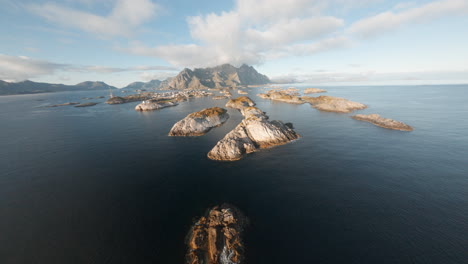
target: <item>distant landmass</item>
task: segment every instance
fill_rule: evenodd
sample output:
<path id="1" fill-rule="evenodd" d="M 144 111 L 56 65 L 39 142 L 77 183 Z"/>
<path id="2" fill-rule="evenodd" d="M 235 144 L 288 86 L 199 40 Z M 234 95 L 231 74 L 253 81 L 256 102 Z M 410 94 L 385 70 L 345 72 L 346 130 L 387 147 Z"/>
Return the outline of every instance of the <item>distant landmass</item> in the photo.
<path id="1" fill-rule="evenodd" d="M 251 66 L 243 64 L 241 67 L 237 68 L 229 64 L 225 64 L 211 68 L 197 68 L 193 70 L 187 68 L 182 71 L 175 77 L 167 81 L 167 84 L 161 85 L 160 89 L 169 90 L 192 89 L 223 88 L 250 85 L 260 85 L 269 83 L 270 81 L 268 77 L 259 73 Z"/>
<path id="2" fill-rule="evenodd" d="M 88 81 L 80 83 L 75 85 L 53 84 L 47 83 L 35 82 L 27 80 L 21 82 L 13 83 L 2 81 L 0 79 L 0 95 L 8 95 L 25 94 L 46 93 L 50 92 L 73 91 L 85 91 L 117 89 L 116 87 L 107 84 L 103 82 L 98 82 Z"/>
<path id="3" fill-rule="evenodd" d="M 128 90 L 142 90 L 159 89 L 162 82 L 162 81 L 156 79 L 148 82 L 134 82 L 121 89 Z"/>
<path id="4" fill-rule="evenodd" d="M 147 82 L 135 82 L 130 84 L 123 88 L 126 90 L 147 90 L 151 89 L 172 90 L 195 89 L 207 89 L 233 87 L 251 85 L 261 85 L 271 83 L 268 77 L 259 73 L 251 66 L 245 65 L 245 64 L 238 68 L 228 64 L 224 64 L 222 65 L 210 68 L 196 68 L 192 70 L 187 68 L 181 71 L 177 76 L 169 78 L 163 81 L 158 80 L 154 80 Z"/>
<path id="5" fill-rule="evenodd" d="M 183 70 L 176 76 L 163 81 L 157 80 L 152 80 L 148 82 L 134 82 L 121 89 L 126 90 L 157 90 L 155 89 L 168 90 L 199 89 L 214 89 L 252 85 L 261 85 L 271 83 L 268 77 L 259 73 L 252 67 L 244 64 L 238 68 L 228 64 L 224 64 L 210 68 L 196 68 L 192 70 L 187 68 Z M 87 81 L 75 85 L 55 84 L 35 82 L 27 80 L 15 83 L 6 82 L 0 80 L 0 95 L 28 94 L 54 92 L 68 91 L 105 90 L 118 89 L 103 82 L 98 82 Z"/>

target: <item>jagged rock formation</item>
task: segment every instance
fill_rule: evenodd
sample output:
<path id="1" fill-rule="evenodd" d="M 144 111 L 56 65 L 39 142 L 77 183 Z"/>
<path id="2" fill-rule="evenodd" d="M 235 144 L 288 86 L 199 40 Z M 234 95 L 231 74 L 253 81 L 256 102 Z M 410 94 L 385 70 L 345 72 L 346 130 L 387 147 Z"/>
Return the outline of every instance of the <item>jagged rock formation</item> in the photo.
<path id="1" fill-rule="evenodd" d="M 378 126 L 389 129 L 405 131 L 413 131 L 413 127 L 410 126 L 406 124 L 392 119 L 384 118 L 377 114 L 371 114 L 367 115 L 360 114 L 352 116 L 353 120 L 354 119 L 371 123 L 377 126 Z"/>
<path id="2" fill-rule="evenodd" d="M 264 94 L 258 94 L 258 96 L 264 99 L 269 99 L 274 101 L 278 101 L 295 104 L 302 104 L 306 102 L 301 99 L 301 96 L 300 98 L 295 91 L 290 91 L 284 90 L 286 91 L 271 90 Z"/>
<path id="3" fill-rule="evenodd" d="M 304 94 L 322 93 L 327 92 L 326 90 L 315 88 L 307 88 L 304 90 Z"/>
<path id="4" fill-rule="evenodd" d="M 182 71 L 175 77 L 168 81 L 167 84 L 161 84 L 161 89 L 174 89 L 178 90 L 183 89 L 203 89 L 233 87 L 247 85 L 256 85 L 269 83 L 269 79 L 264 75 L 260 74 L 252 67 L 244 64 L 239 69 L 229 64 L 225 64 L 223 65 L 211 68 L 197 68 L 193 70 L 187 68 Z"/>
<path id="5" fill-rule="evenodd" d="M 254 152 L 259 149 L 282 145 L 290 142 L 300 137 L 292 128 L 292 124 L 287 126 L 280 121 L 268 121 L 269 117 L 264 112 L 257 108 L 252 106 L 248 106 L 240 109 L 244 117 L 240 124 L 226 135 L 223 139 L 222 138 L 208 154 L 208 158 L 214 160 L 229 161 L 233 161 L 241 159 L 246 154 Z"/>
<path id="6" fill-rule="evenodd" d="M 146 100 L 136 106 L 135 109 L 137 111 L 149 111 L 156 110 L 164 108 L 178 105 L 178 103 L 174 100 L 150 99 L 152 100 Z"/>
<path id="7" fill-rule="evenodd" d="M 159 89 L 162 82 L 162 81 L 156 79 L 146 82 L 134 82 L 127 85 L 127 86 L 121 89 L 128 90 L 147 90 L 151 89 L 152 90 Z"/>
<path id="8" fill-rule="evenodd" d="M 245 96 L 242 96 L 234 99 L 230 99 L 226 104 L 226 107 L 235 108 L 240 110 L 241 109 L 245 107 L 251 106 L 255 106 L 255 104 L 249 97 Z"/>
<path id="9" fill-rule="evenodd" d="M 169 136 L 200 136 L 205 134 L 211 130 L 211 128 L 221 125 L 228 120 L 229 116 L 227 110 L 217 107 L 212 107 L 214 108 L 209 108 L 196 112 L 190 114 L 183 119 L 176 123 L 169 132 Z"/>
<path id="10" fill-rule="evenodd" d="M 304 96 L 300 98 L 305 101 L 310 103 L 313 107 L 321 111 L 335 112 L 340 113 L 349 113 L 355 110 L 359 110 L 367 108 L 367 106 L 363 104 L 355 102 L 342 98 L 329 96 L 325 96 L 313 97 Z"/>
<path id="11" fill-rule="evenodd" d="M 186 243 L 188 247 L 186 258 L 186 264 L 239 264 L 243 263 L 244 257 L 244 248 L 242 238 L 242 234 L 246 225 L 247 221 L 244 215 L 236 208 L 230 205 L 225 204 L 220 206 L 216 206 L 210 210 L 193 225 L 187 237 Z"/>

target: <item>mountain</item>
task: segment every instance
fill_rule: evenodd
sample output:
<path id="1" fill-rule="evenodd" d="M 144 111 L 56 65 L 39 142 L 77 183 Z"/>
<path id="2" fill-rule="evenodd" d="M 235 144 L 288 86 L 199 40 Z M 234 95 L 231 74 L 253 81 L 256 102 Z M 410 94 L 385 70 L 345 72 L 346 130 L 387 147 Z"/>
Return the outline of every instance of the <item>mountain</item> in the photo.
<path id="1" fill-rule="evenodd" d="M 197 68 L 193 70 L 187 68 L 182 71 L 175 77 L 167 81 L 167 84 L 161 85 L 160 89 L 169 89 L 173 90 L 186 89 L 196 89 L 219 88 L 242 86 L 249 85 L 260 85 L 269 83 L 270 81 L 268 77 L 257 72 L 252 66 L 248 66 L 244 64 L 239 68 L 237 68 L 229 64 L 225 64 L 210 68 Z"/>
<path id="2" fill-rule="evenodd" d="M 0 80 L 0 95 L 30 94 L 39 93 L 55 92 L 66 91 L 101 90 L 116 89 L 116 87 L 110 86 L 103 82 L 92 82 L 90 81 L 84 82 L 74 85 L 55 84 L 35 82 L 27 80 L 25 81 L 14 83 L 5 82 Z"/>
<path id="3" fill-rule="evenodd" d="M 159 88 L 162 81 L 158 80 L 151 80 L 151 81 L 144 83 L 146 82 L 134 82 L 121 89 L 130 90 L 143 90 L 157 89 Z"/>

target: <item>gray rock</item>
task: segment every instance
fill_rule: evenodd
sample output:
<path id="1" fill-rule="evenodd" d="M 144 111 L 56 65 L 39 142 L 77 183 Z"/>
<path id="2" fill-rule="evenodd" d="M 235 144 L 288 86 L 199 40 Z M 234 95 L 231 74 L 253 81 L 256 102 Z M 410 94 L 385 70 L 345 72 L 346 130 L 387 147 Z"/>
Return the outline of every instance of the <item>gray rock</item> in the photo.
<path id="1" fill-rule="evenodd" d="M 246 154 L 254 152 L 260 149 L 286 144 L 300 137 L 293 129 L 279 121 L 268 121 L 269 117 L 259 109 L 255 107 L 243 107 L 240 112 L 245 116 L 241 123 L 216 144 L 214 148 L 208 153 L 208 158 L 214 160 L 229 161 L 233 161 L 241 159 Z"/>
<path id="2" fill-rule="evenodd" d="M 187 116 L 183 119 L 176 123 L 169 132 L 169 136 L 200 136 L 205 134 L 211 130 L 211 128 L 216 127 L 221 125 L 228 120 L 229 116 L 226 110 L 218 107 L 214 107 L 201 110 L 202 111 L 192 113 Z"/>

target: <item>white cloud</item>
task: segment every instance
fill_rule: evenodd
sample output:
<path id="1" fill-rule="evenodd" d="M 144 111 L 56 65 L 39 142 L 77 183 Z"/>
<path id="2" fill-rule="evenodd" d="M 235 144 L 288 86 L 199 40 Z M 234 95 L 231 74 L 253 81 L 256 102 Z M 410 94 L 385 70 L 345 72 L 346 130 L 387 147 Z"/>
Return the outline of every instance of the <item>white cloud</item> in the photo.
<path id="1" fill-rule="evenodd" d="M 160 6 L 149 0 L 117 0 L 109 15 L 102 16 L 83 11 L 77 10 L 53 3 L 37 4 L 32 4 L 28 6 L 29 10 L 34 13 L 47 19 L 48 20 L 61 26 L 78 29 L 89 33 L 96 34 L 99 38 L 121 36 L 129 37 L 141 25 L 148 21 L 155 16 L 158 10 L 160 10 Z"/>
<path id="2" fill-rule="evenodd" d="M 19 81 L 36 77 L 43 75 L 48 75 L 53 74 L 56 70 L 61 69 L 68 66 L 67 65 L 48 62 L 46 61 L 31 59 L 27 57 L 23 56 L 11 56 L 0 54 L 0 80 L 4 80 Z"/>
<path id="3" fill-rule="evenodd" d="M 446 83 L 466 83 L 468 80 L 468 71 L 424 71 L 402 72 L 382 72 L 370 70 L 364 70 L 356 72 L 341 72 L 329 71 L 309 73 L 299 74 L 290 74 L 272 77 L 271 79 L 280 83 L 307 83 L 319 85 L 347 85 L 367 83 L 382 84 L 398 83 L 409 84 Z"/>
<path id="4" fill-rule="evenodd" d="M 429 21 L 440 17 L 461 14 L 468 14 L 468 1 L 464 0 L 443 0 L 441 1 L 437 1 L 420 6 L 412 8 L 396 13 L 392 11 L 384 12 L 371 17 L 360 20 L 351 25 L 349 32 L 356 34 L 362 37 L 372 37 L 397 28 L 410 23 L 417 23 Z M 401 6 L 397 6 L 397 8 L 401 8 Z"/>
<path id="5" fill-rule="evenodd" d="M 199 67 L 212 66 L 227 63 L 238 65 L 243 63 L 252 64 L 259 64 L 267 60 L 279 57 L 286 52 L 296 48 L 302 48 L 300 55 L 307 55 L 322 51 L 330 48 L 320 47 L 322 39 L 335 38 L 344 24 L 343 20 L 335 17 L 319 15 L 319 11 L 326 7 L 323 1 L 297 0 L 237 0 L 235 9 L 217 14 L 213 13 L 199 16 L 189 17 L 187 20 L 194 43 L 179 45 L 165 45 L 153 47 L 149 47 L 142 44 L 135 44 L 125 50 L 133 54 L 162 58 L 174 65 L 185 67 Z M 305 46 L 293 46 L 300 43 Z M 290 54 L 295 55 L 296 51 Z M 307 45 L 313 46 L 306 48 Z"/>
<path id="6" fill-rule="evenodd" d="M 170 77 L 172 77 L 176 75 L 174 72 L 150 72 L 147 71 L 143 72 L 139 75 L 140 79 L 146 82 L 149 81 L 157 79 L 158 80 L 164 80 Z"/>
<path id="7" fill-rule="evenodd" d="M 89 66 L 77 65 L 63 64 L 29 58 L 24 56 L 12 56 L 0 54 L 0 80 L 22 81 L 28 79 L 36 78 L 42 76 L 53 75 L 59 72 L 101 73 L 102 74 L 108 73 L 127 72 L 154 71 L 172 72 L 175 73 L 180 69 L 166 66 L 141 66 L 118 68 L 119 67 L 97 66 Z"/>

